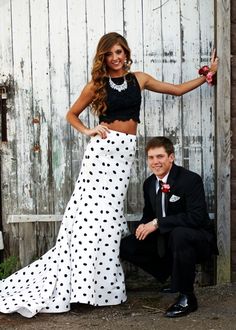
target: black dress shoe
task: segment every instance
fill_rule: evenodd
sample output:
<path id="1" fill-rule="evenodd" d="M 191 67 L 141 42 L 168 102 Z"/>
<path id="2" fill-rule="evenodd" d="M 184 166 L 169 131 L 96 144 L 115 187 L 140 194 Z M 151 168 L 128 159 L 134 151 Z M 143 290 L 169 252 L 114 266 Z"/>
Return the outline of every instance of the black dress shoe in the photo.
<path id="1" fill-rule="evenodd" d="M 192 293 L 186 294 L 182 294 L 180 293 L 175 303 L 170 306 L 166 311 L 164 315 L 164 316 L 172 318 L 175 317 L 179 317 L 184 316 L 188 314 L 197 310 L 198 306 L 196 296 Z"/>

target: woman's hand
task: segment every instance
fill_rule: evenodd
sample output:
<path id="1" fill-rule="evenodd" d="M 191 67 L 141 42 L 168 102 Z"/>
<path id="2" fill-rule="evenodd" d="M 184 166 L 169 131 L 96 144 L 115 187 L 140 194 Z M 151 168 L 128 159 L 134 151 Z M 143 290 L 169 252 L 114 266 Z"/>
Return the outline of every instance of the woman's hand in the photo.
<path id="1" fill-rule="evenodd" d="M 210 64 L 210 71 L 214 72 L 215 73 L 217 72 L 219 59 L 218 58 L 216 55 L 216 50 L 215 48 L 212 52 Z"/>
<path id="2" fill-rule="evenodd" d="M 91 129 L 86 129 L 86 131 L 84 133 L 89 136 L 93 136 L 100 135 L 102 139 L 108 138 L 107 137 L 107 133 L 109 133 L 110 132 L 108 128 L 106 126 L 102 125 L 97 125 L 97 126 Z"/>

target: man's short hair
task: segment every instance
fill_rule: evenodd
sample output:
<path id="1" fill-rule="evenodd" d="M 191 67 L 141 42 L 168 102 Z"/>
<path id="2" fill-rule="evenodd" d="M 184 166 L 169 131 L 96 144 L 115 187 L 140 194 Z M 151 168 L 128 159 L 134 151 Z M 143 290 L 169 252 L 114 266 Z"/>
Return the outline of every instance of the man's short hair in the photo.
<path id="1" fill-rule="evenodd" d="M 173 153 L 174 153 L 174 146 L 171 140 L 166 137 L 162 136 L 158 136 L 149 140 L 147 144 L 145 150 L 147 155 L 149 153 L 147 152 L 151 149 L 162 147 L 164 148 L 168 155 L 168 156 Z"/>

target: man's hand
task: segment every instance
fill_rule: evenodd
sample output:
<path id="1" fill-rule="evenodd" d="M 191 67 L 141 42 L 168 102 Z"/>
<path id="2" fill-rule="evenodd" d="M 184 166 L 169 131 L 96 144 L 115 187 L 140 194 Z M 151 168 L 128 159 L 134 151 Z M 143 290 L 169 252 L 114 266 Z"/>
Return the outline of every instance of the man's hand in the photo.
<path id="1" fill-rule="evenodd" d="M 136 238 L 140 240 L 144 240 L 149 234 L 157 230 L 158 226 L 154 225 L 152 220 L 146 224 L 142 224 L 137 227 L 135 234 Z"/>

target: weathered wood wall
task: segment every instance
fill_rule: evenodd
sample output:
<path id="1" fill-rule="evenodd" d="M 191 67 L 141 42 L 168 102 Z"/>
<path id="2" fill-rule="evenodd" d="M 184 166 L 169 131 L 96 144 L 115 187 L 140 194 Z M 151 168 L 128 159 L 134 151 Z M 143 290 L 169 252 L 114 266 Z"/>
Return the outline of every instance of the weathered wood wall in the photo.
<path id="1" fill-rule="evenodd" d="M 69 127 L 65 120 L 65 115 L 70 105 L 80 93 L 82 87 L 89 79 L 92 60 L 97 42 L 104 32 L 116 31 L 126 36 L 132 50 L 133 65 L 132 70 L 143 70 L 161 80 L 176 83 L 197 77 L 197 68 L 209 62 L 210 54 L 214 44 L 215 27 L 214 16 L 214 1 L 196 0 L 114 0 L 0 0 L 1 19 L 0 24 L 0 83 L 4 83 L 8 88 L 8 112 L 7 116 L 8 142 L 2 144 L 1 164 L 4 237 L 6 254 L 19 255 L 22 264 L 26 264 L 52 246 L 60 223 L 51 221 L 41 222 L 41 215 L 62 215 L 73 188 L 79 169 L 87 139 Z M 176 148 L 177 163 L 188 167 L 202 175 L 206 189 L 209 212 L 215 213 L 215 111 L 214 88 L 205 85 L 181 98 L 145 92 L 143 96 L 141 123 L 139 127 L 136 161 L 132 169 L 132 177 L 127 198 L 127 213 L 140 213 L 142 209 L 142 183 L 148 172 L 146 166 L 144 151 L 145 142 L 150 137 L 163 134 L 172 138 Z M 89 111 L 84 111 L 82 118 L 88 125 L 93 126 L 96 121 Z M 28 215 L 25 222 L 20 222 L 20 215 Z M 32 222 L 32 215 L 37 215 L 36 222 Z M 6 223 L 13 218 L 16 223 Z"/>
<path id="2" fill-rule="evenodd" d="M 233 281 L 236 281 L 236 3 L 232 0 L 231 3 L 231 48 L 232 60 L 231 64 L 232 74 L 232 80 L 231 93 L 232 97 L 231 106 L 231 115 L 232 145 L 231 177 L 231 207 L 232 211 L 231 216 L 231 228 L 232 246 L 231 250 L 232 254 L 232 277 Z"/>
<path id="3" fill-rule="evenodd" d="M 231 138 L 230 125 L 231 121 L 230 112 L 231 84 L 231 71 L 230 34 L 230 0 L 217 0 L 217 7 L 216 15 L 217 25 L 217 48 L 220 59 L 220 63 L 218 72 L 217 93 L 216 135 L 216 197 L 217 205 L 216 209 L 217 217 L 217 236 L 218 240 L 219 256 L 217 260 L 217 282 L 219 283 L 230 282 L 231 278 L 231 208 L 230 201 L 231 197 L 230 192 L 230 178 Z"/>

